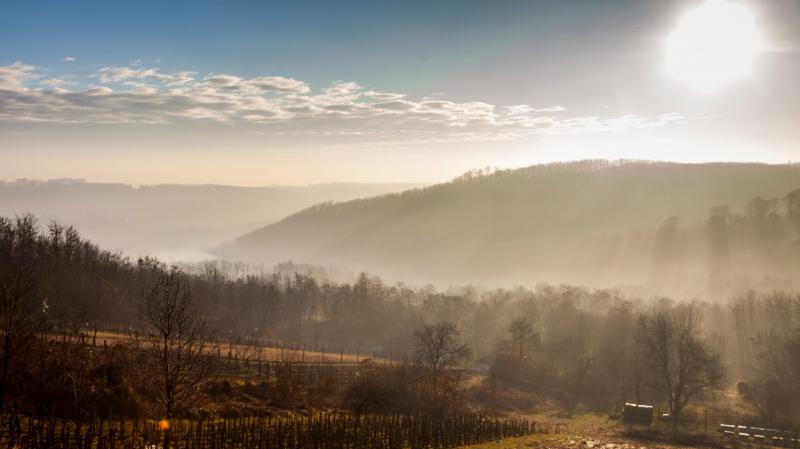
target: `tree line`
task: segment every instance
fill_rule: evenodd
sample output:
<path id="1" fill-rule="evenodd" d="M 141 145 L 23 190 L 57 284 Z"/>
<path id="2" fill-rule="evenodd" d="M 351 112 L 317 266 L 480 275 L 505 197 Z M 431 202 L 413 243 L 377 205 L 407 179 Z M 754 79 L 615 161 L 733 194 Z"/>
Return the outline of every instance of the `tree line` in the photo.
<path id="1" fill-rule="evenodd" d="M 0 397 L 4 408 L 17 408 L 33 414 L 87 414 L 86 404 L 105 410 L 136 410 L 143 415 L 172 416 L 197 407 L 199 385 L 213 377 L 214 366 L 206 363 L 209 346 L 223 338 L 247 337 L 305 343 L 334 351 L 355 349 L 380 357 L 413 362 L 412 367 L 375 371 L 350 387 L 337 404 L 355 412 L 405 413 L 418 410 L 423 398 L 436 397 L 442 414 L 477 401 L 489 405 L 511 387 L 560 401 L 568 412 L 585 406 L 601 410 L 621 401 L 663 402 L 677 421 L 686 405 L 720 386 L 737 384 L 741 395 L 754 404 L 762 422 L 777 423 L 797 420 L 800 371 L 800 298 L 797 294 L 744 292 L 724 302 L 633 297 L 614 290 L 592 290 L 568 285 L 505 289 L 411 287 L 403 284 L 387 285 L 380 278 L 361 273 L 353 282 L 335 282 L 300 273 L 264 273 L 232 276 L 221 263 L 205 263 L 189 273 L 147 257 L 133 261 L 102 249 L 81 238 L 75 229 L 51 223 L 41 228 L 32 215 L 0 220 Z M 86 322 L 128 328 L 135 337 L 126 345 L 99 351 L 70 342 L 68 329 Z M 464 392 L 463 368 L 490 374 L 485 392 Z M 143 386 L 134 381 L 142 376 L 152 381 Z"/>

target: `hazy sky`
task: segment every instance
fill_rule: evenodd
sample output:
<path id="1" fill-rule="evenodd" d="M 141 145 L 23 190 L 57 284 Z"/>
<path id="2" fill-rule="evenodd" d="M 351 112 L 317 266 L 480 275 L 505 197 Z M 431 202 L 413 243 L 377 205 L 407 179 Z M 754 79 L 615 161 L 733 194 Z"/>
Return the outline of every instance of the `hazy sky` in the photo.
<path id="1" fill-rule="evenodd" d="M 677 55 L 692 69 L 722 67 L 729 73 L 742 68 L 742 76 L 725 81 L 715 78 L 698 89 L 698 73 L 676 77 L 668 68 L 668 42 L 688 14 L 706 3 L 702 0 L 505 1 L 279 2 L 195 1 L 28 1 L 4 2 L 0 16 L 0 179 L 69 177 L 136 183 L 216 183 L 240 185 L 297 184 L 343 181 L 442 181 L 479 166 L 515 167 L 540 162 L 589 158 L 626 158 L 689 161 L 727 160 L 781 162 L 800 160 L 800 2 L 795 0 L 745 1 L 708 0 L 744 7 L 762 41 L 745 68 L 739 21 L 727 29 L 712 26 L 687 34 L 690 45 Z M 733 70 L 715 61 L 719 53 L 731 56 Z M 715 53 L 707 59 L 697 48 Z"/>

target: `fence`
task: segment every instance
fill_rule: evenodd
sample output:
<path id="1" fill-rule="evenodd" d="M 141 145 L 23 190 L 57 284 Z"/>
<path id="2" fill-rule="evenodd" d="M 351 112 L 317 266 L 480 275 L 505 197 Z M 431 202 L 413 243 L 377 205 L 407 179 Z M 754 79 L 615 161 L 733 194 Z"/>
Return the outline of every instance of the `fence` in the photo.
<path id="1" fill-rule="evenodd" d="M 314 385 L 324 382 L 332 381 L 340 385 L 347 385 L 360 375 L 367 371 L 400 366 L 400 363 L 384 362 L 341 363 L 337 362 L 296 362 L 280 361 L 274 362 L 251 361 L 245 362 L 234 360 L 220 364 L 217 373 L 220 378 L 233 378 L 242 380 L 261 381 L 273 381 L 281 376 L 289 376 L 301 380 L 308 385 Z"/>
<path id="2" fill-rule="evenodd" d="M 683 412 L 678 423 L 678 428 L 683 432 L 703 433 L 703 435 L 710 435 L 717 426 L 720 434 L 724 439 L 745 441 L 752 443 L 795 448 L 800 448 L 800 430 L 790 431 L 758 427 L 728 424 L 724 423 L 731 417 L 710 414 L 706 409 L 700 413 L 696 412 Z M 668 414 L 662 413 L 660 407 L 658 412 L 655 416 L 654 427 L 670 427 L 672 418 Z"/>
<path id="3" fill-rule="evenodd" d="M 367 359 L 375 359 L 375 353 L 365 348 L 356 348 L 334 347 L 316 342 L 277 340 L 261 338 L 233 338 L 209 342 L 209 347 L 215 346 L 222 357 L 235 358 L 261 359 L 265 361 L 274 361 L 290 359 L 294 361 L 306 362 L 321 361 L 357 362 Z M 96 323 L 81 323 L 73 326 L 54 327 L 51 332 L 56 338 L 68 335 L 77 339 L 80 343 L 97 347 L 130 341 L 134 336 L 138 338 L 145 337 L 132 327 L 100 325 Z"/>
<path id="4" fill-rule="evenodd" d="M 172 449 L 227 449 L 248 448 L 303 449 L 362 448 L 389 449 L 448 448 L 534 433 L 557 433 L 565 430 L 565 425 L 536 422 L 523 419 L 492 419 L 477 415 L 464 415 L 435 418 L 418 415 L 378 415 L 358 416 L 342 414 L 320 414 L 312 416 L 276 417 L 262 417 L 214 420 L 182 420 L 171 423 L 168 447 Z M 13 416 L 4 416 L 0 430 L 0 447 L 27 449 L 57 448 L 62 449 L 121 449 L 164 448 L 165 432 L 159 429 L 159 422 L 142 420 L 126 421 L 93 420 L 84 423 Z"/>
<path id="5" fill-rule="evenodd" d="M 740 426 L 728 424 L 720 424 L 719 429 L 722 436 L 726 438 L 733 439 L 746 440 L 752 442 L 777 446 L 791 447 L 795 448 L 800 447 L 800 436 L 797 430 L 793 432 L 759 427 Z"/>

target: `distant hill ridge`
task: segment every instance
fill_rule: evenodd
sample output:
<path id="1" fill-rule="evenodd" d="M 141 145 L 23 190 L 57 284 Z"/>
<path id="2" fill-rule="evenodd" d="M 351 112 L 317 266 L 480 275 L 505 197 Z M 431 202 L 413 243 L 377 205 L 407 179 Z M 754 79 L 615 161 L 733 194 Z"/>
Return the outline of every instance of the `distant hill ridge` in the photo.
<path id="1" fill-rule="evenodd" d="M 265 224 L 279 220 L 294 212 L 323 201 L 341 201 L 412 188 L 419 184 L 378 184 L 338 183 L 302 186 L 241 187 L 210 184 L 165 184 L 136 186 L 119 183 L 98 183 L 75 179 L 62 179 L 46 181 L 21 179 L 9 182 L 0 181 L 0 215 L 11 216 L 32 212 L 44 223 L 54 220 L 77 227 L 85 236 L 107 248 L 118 249 L 134 257 L 143 254 L 159 255 L 168 260 L 211 257 L 205 250 Z"/>
<path id="2" fill-rule="evenodd" d="M 600 285 L 641 284 L 647 281 L 654 235 L 667 218 L 676 216 L 681 224 L 702 227 L 708 220 L 710 208 L 726 204 L 739 211 L 754 197 L 781 199 L 800 186 L 800 164 L 714 163 L 695 164 L 666 162 L 588 160 L 573 162 L 537 165 L 519 169 L 470 172 L 449 182 L 418 189 L 344 202 L 319 204 L 289 216 L 280 221 L 243 236 L 215 251 L 221 257 L 273 263 L 285 259 L 363 269 L 414 282 L 487 283 L 581 282 Z M 612 255 L 635 265 L 628 275 L 607 273 L 623 271 L 602 261 Z M 696 253 L 691 260 L 706 257 Z"/>
<path id="3" fill-rule="evenodd" d="M 451 181 L 403 191 L 384 194 L 379 196 L 354 199 L 346 202 L 347 207 L 359 207 L 372 204 L 378 200 L 389 200 L 399 197 L 405 197 L 417 195 L 424 195 L 429 192 L 449 188 L 454 185 L 470 183 L 478 183 L 500 179 L 522 179 L 569 174 L 589 173 L 607 170 L 645 167 L 647 168 L 697 169 L 702 170 L 707 168 L 744 167 L 787 167 L 796 169 L 800 174 L 800 164 L 792 163 L 779 165 L 762 163 L 721 162 L 713 162 L 694 164 L 663 161 L 635 160 L 615 160 L 593 159 L 567 162 L 558 162 L 534 165 L 522 168 L 490 170 L 478 169 L 467 172 Z M 324 211 L 331 207 L 343 206 L 345 202 L 337 201 L 326 201 L 289 215 L 285 220 L 295 216 Z"/>

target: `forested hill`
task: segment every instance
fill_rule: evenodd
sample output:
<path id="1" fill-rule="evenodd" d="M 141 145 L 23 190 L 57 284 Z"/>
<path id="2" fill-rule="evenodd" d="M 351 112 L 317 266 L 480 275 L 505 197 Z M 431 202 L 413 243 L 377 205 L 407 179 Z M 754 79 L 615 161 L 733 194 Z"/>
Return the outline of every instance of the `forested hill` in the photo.
<path id="1" fill-rule="evenodd" d="M 712 247 L 720 242 L 710 237 L 712 207 L 722 214 L 724 244 L 742 248 L 724 248 L 730 261 L 752 279 L 781 274 L 797 262 L 783 245 L 777 250 L 763 249 L 783 265 L 776 271 L 756 256 L 747 230 L 734 231 L 749 203 L 756 197 L 764 199 L 765 215 L 780 221 L 782 239 L 793 243 L 797 236 L 788 219 L 787 195 L 800 187 L 800 164 L 775 165 L 732 163 L 691 164 L 635 162 L 584 161 L 571 163 L 550 164 L 490 173 L 473 172 L 444 184 L 366 199 L 314 206 L 242 237 L 216 251 L 220 257 L 271 262 L 288 259 L 368 270 L 394 278 L 419 282 L 499 284 L 549 282 L 578 282 L 596 286 L 629 285 L 653 285 L 671 290 L 679 286 L 684 294 L 702 292 L 712 283 L 727 283 L 711 272 Z M 736 271 L 736 266 L 724 268 L 728 272 Z"/>

